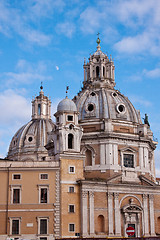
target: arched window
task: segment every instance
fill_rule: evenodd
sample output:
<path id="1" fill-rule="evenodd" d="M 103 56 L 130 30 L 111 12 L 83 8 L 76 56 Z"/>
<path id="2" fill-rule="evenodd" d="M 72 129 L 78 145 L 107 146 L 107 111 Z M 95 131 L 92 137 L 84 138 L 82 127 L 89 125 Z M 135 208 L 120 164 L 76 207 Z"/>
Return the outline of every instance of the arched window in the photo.
<path id="1" fill-rule="evenodd" d="M 103 215 L 99 215 L 97 221 L 97 231 L 95 232 L 100 233 L 104 233 L 105 231 L 105 223 L 104 216 Z"/>
<path id="2" fill-rule="evenodd" d="M 41 104 L 38 104 L 38 115 L 41 115 Z"/>
<path id="3" fill-rule="evenodd" d="M 105 67 L 103 65 L 103 77 L 105 77 Z"/>
<path id="4" fill-rule="evenodd" d="M 97 66 L 96 69 L 96 77 L 100 77 L 99 66 Z"/>
<path id="5" fill-rule="evenodd" d="M 73 134 L 68 134 L 68 149 L 73 149 Z"/>
<path id="6" fill-rule="evenodd" d="M 92 166 L 92 153 L 88 148 L 85 153 L 86 157 L 86 166 Z"/>

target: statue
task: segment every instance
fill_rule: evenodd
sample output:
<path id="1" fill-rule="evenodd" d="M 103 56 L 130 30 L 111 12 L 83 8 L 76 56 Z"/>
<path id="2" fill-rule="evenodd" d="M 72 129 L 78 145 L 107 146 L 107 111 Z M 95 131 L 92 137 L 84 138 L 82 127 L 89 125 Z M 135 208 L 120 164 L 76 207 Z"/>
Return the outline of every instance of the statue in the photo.
<path id="1" fill-rule="evenodd" d="M 147 124 L 150 128 L 150 125 L 148 120 L 148 116 L 149 115 L 145 114 L 145 118 L 143 118 L 144 120 L 144 124 Z"/>

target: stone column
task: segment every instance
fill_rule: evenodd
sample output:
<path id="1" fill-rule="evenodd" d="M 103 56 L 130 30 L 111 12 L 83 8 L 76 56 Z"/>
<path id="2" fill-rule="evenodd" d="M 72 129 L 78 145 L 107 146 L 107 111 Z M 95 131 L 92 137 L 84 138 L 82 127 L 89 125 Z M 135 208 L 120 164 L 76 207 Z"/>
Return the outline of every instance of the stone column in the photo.
<path id="1" fill-rule="evenodd" d="M 88 235 L 88 216 L 87 211 L 88 213 L 87 208 L 87 198 L 88 192 L 83 190 L 82 191 L 82 197 L 81 195 L 82 199 L 82 235 L 83 237 Z"/>
<path id="2" fill-rule="evenodd" d="M 94 235 L 95 231 L 94 226 L 94 192 L 89 191 L 91 192 L 89 192 L 89 197 L 90 211 L 90 235 Z"/>
<path id="3" fill-rule="evenodd" d="M 115 235 L 117 236 L 121 236 L 121 224 L 120 213 L 119 198 L 118 200 L 119 194 L 120 193 L 114 193 L 114 198 L 115 212 Z"/>
<path id="4" fill-rule="evenodd" d="M 113 236 L 113 193 L 110 193 L 109 191 L 108 196 L 108 224 L 109 232 L 109 236 Z"/>
<path id="5" fill-rule="evenodd" d="M 150 217 L 150 232 L 151 236 L 155 236 L 155 229 L 154 214 L 154 206 L 153 199 L 154 201 L 154 196 L 155 195 L 151 194 L 149 196 L 149 203 Z"/>
<path id="6" fill-rule="evenodd" d="M 144 217 L 143 221 L 144 219 L 144 224 L 143 222 L 144 226 L 144 236 L 149 236 L 149 231 L 148 216 L 148 198 L 147 194 L 143 194 L 143 205 Z"/>

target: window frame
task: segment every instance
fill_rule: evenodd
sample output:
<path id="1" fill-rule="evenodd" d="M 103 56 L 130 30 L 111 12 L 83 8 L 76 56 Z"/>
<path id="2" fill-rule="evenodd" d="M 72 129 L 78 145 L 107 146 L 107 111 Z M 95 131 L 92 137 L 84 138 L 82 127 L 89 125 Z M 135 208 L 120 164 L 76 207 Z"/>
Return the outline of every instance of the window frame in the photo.
<path id="1" fill-rule="evenodd" d="M 38 235 L 45 237 L 47 234 L 48 236 L 49 230 L 49 217 L 38 217 Z M 47 232 L 45 233 L 41 233 L 41 220 L 46 220 L 47 224 Z"/>
<path id="2" fill-rule="evenodd" d="M 21 180 L 22 179 L 22 175 L 19 173 L 13 173 L 12 176 L 12 180 Z M 14 178 L 14 176 L 18 175 L 20 176 L 20 178 L 16 178 L 18 179 Z"/>
<path id="3" fill-rule="evenodd" d="M 67 115 L 67 123 L 68 122 L 74 122 L 74 116 L 70 114 Z M 72 117 L 72 120 L 69 120 L 68 118 L 71 117 Z"/>
<path id="4" fill-rule="evenodd" d="M 75 187 L 73 186 L 69 186 L 68 191 L 70 193 L 75 193 Z M 70 189 L 73 189 L 73 191 L 70 191 Z"/>
<path id="5" fill-rule="evenodd" d="M 71 213 L 75 213 L 75 205 L 73 204 L 69 204 L 68 207 L 68 212 Z"/>
<path id="6" fill-rule="evenodd" d="M 126 149 L 122 149 L 121 152 L 121 164 L 122 168 L 127 169 L 131 170 L 129 171 L 134 171 L 137 166 L 137 151 L 135 149 L 129 148 L 124 148 Z M 125 167 L 124 164 L 124 156 L 125 154 L 129 155 L 133 155 L 133 167 Z"/>
<path id="7" fill-rule="evenodd" d="M 75 224 L 73 223 L 69 223 L 68 226 L 68 231 L 72 233 L 75 232 Z M 72 224 L 74 227 L 73 232 L 70 228 Z"/>
<path id="8" fill-rule="evenodd" d="M 40 173 L 39 175 L 39 179 L 42 180 L 49 180 L 49 176 L 48 173 Z M 42 178 L 41 179 L 42 175 L 47 175 L 47 178 Z"/>
<path id="9" fill-rule="evenodd" d="M 22 198 L 21 194 L 22 186 L 20 185 L 11 185 L 11 204 L 21 204 Z M 15 203 L 17 202 L 14 202 L 14 190 L 15 190 L 18 189 L 19 191 L 19 202 Z"/>
<path id="10" fill-rule="evenodd" d="M 75 174 L 75 166 L 74 165 L 70 165 L 68 169 L 69 174 Z M 73 169 L 73 171 L 69 171 L 71 170 L 72 167 Z"/>
<path id="11" fill-rule="evenodd" d="M 123 153 L 123 166 L 127 168 L 135 168 L 135 165 L 134 154 L 128 153 Z M 127 159 L 125 159 L 125 155 L 126 157 L 127 158 L 128 155 L 129 156 L 130 156 L 130 158 L 128 157 L 129 158 Z M 129 166 L 124 166 L 127 165 Z"/>
<path id="12" fill-rule="evenodd" d="M 10 235 L 19 236 L 21 233 L 21 217 L 14 217 L 10 218 Z M 18 233 L 13 233 L 13 221 L 18 221 L 19 224 L 18 229 L 19 227 L 18 231 L 19 229 Z"/>
<path id="13" fill-rule="evenodd" d="M 49 204 L 49 185 L 38 185 L 39 191 L 39 204 Z M 47 189 L 47 202 L 41 202 L 41 190 L 43 189 Z"/>

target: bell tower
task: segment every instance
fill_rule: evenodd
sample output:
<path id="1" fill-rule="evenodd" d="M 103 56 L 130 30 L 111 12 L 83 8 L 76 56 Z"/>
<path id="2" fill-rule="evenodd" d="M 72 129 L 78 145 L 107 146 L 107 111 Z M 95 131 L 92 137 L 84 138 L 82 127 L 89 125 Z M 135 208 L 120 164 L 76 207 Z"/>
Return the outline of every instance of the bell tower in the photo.
<path id="1" fill-rule="evenodd" d="M 66 98 L 64 99 L 58 104 L 57 111 L 55 114 L 56 120 L 56 126 L 49 135 L 48 138 L 48 146 L 47 148 L 49 149 L 50 142 L 54 143 L 54 155 L 59 154 L 66 153 L 64 154 L 76 153 L 80 153 L 80 150 L 81 140 L 83 132 L 82 128 L 78 123 L 78 113 L 77 108 L 74 102 L 66 96 Z"/>

